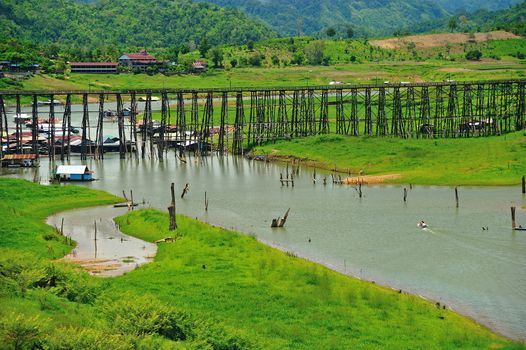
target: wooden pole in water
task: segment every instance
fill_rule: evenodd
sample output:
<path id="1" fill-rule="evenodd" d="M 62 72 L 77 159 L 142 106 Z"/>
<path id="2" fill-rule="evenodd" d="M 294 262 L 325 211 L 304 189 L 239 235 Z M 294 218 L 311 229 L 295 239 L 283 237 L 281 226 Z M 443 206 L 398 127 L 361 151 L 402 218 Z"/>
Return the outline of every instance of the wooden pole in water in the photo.
<path id="1" fill-rule="evenodd" d="M 182 200 L 186 194 L 189 190 L 189 185 L 187 182 L 186 184 L 181 195 Z"/>
<path id="2" fill-rule="evenodd" d="M 171 204 L 168 208 L 168 210 L 170 218 L 169 230 L 172 231 L 176 230 L 177 226 L 176 221 L 176 209 L 175 196 L 174 183 L 171 183 Z"/>
<path id="3" fill-rule="evenodd" d="M 131 204 L 131 209 L 133 212 L 134 208 L 134 205 L 133 192 L 134 191 L 130 190 Z"/>
<path id="4" fill-rule="evenodd" d="M 64 234 L 63 228 L 64 224 L 64 218 L 62 218 L 61 221 L 61 228 L 60 230 L 62 237 Z"/>
<path id="5" fill-rule="evenodd" d="M 205 211 L 208 211 L 208 204 L 207 193 L 205 190 Z"/>
<path id="6" fill-rule="evenodd" d="M 526 180 L 525 176 L 522 176 L 522 194 L 526 194 Z"/>
<path id="7" fill-rule="evenodd" d="M 516 228 L 516 224 L 515 215 L 516 207 L 512 206 L 514 207 L 511 207 L 511 213 L 512 225 L 512 229 L 515 230 Z"/>
<path id="8" fill-rule="evenodd" d="M 459 188 L 455 187 L 455 192 L 456 208 L 460 207 L 459 206 L 459 200 L 458 193 L 458 189 Z"/>
<path id="9" fill-rule="evenodd" d="M 407 188 L 404 188 L 404 190 L 403 201 L 406 202 L 407 200 Z"/>
<path id="10" fill-rule="evenodd" d="M 362 185 L 360 181 L 358 188 L 359 196 L 359 198 L 362 198 Z"/>

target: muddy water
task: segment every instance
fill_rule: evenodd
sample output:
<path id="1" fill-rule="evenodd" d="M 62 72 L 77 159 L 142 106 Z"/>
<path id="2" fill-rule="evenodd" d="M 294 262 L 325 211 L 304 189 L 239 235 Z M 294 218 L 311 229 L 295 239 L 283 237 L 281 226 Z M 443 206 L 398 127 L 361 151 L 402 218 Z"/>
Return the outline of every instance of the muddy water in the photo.
<path id="1" fill-rule="evenodd" d="M 88 160 L 87 164 L 100 180 L 80 185 L 105 190 L 120 195 L 123 191 L 133 189 L 135 198 L 165 211 L 170 199 L 170 183 L 175 182 L 178 195 L 187 182 L 191 189 L 184 199 L 177 198 L 177 212 L 229 228 L 256 235 L 260 240 L 349 274 L 388 285 L 441 302 L 507 336 L 526 340 L 526 233 L 511 231 L 510 205 L 523 206 L 526 202 L 518 187 L 459 188 L 460 207 L 456 209 L 453 187 L 417 186 L 409 190 L 407 202 L 403 203 L 403 186 L 363 186 L 364 197 L 360 199 L 356 190 L 350 186 L 312 184 L 312 170 L 300 169 L 293 187 L 281 187 L 278 175 L 287 171 L 282 165 L 249 161 L 236 157 L 189 158 L 186 165 L 176 160 L 172 152 L 164 163 L 154 160 L 119 160 L 117 155 L 107 156 L 104 162 Z M 270 229 L 271 219 L 282 215 L 287 208 L 292 208 L 285 229 Z M 32 179 L 36 176 L 31 169 L 9 170 L 13 175 Z M 49 172 L 47 163 L 43 161 L 37 176 L 45 180 Z M 518 208 L 517 221 L 526 227 L 526 212 Z M 415 226 L 423 218 L 431 227 L 424 231 Z M 204 191 L 209 197 L 209 211 L 204 210 Z M 93 227 L 91 218 L 86 225 Z M 318 178 L 325 175 L 318 170 Z M 77 158 L 72 163 L 81 163 Z"/>
<path id="2" fill-rule="evenodd" d="M 156 245 L 124 234 L 119 229 L 112 219 L 127 212 L 127 208 L 99 207 L 74 210 L 59 213 L 48 218 L 46 222 L 50 225 L 60 228 L 64 218 L 64 234 L 77 242 L 77 246 L 69 255 L 65 256 L 64 260 L 79 264 L 93 274 L 103 276 L 119 276 L 139 266 L 152 261 L 157 249 Z"/>

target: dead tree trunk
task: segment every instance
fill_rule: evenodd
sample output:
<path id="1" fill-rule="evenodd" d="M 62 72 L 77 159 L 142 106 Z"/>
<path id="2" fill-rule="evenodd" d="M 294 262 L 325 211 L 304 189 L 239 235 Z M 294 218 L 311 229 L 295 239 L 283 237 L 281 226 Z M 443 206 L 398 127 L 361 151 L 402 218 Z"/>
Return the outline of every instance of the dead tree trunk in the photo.
<path id="1" fill-rule="evenodd" d="M 286 212 L 282 219 L 281 217 L 279 217 L 276 219 L 272 219 L 271 227 L 284 227 L 285 224 L 290 210 L 290 207 Z"/>

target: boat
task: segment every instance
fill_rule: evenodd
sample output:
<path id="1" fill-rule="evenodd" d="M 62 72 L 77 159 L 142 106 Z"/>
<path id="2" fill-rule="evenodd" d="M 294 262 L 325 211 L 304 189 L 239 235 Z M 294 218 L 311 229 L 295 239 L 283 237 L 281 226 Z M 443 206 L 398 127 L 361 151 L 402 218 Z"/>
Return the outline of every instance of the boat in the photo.
<path id="1" fill-rule="evenodd" d="M 16 114 L 14 117 L 14 122 L 17 124 L 24 124 L 31 121 L 32 119 L 32 117 L 26 114 Z"/>
<path id="2" fill-rule="evenodd" d="M 428 226 L 423 220 L 417 223 L 417 227 L 424 229 L 428 227 Z"/>
<path id="3" fill-rule="evenodd" d="M 88 166 L 82 165 L 60 165 L 56 167 L 55 175 L 55 179 L 59 181 L 94 181 L 93 174 L 94 172 L 89 170 Z"/>
<path id="4" fill-rule="evenodd" d="M 57 100 L 53 99 L 55 100 L 38 101 L 37 102 L 37 106 L 48 106 L 53 105 L 55 106 L 60 105 L 63 103 L 59 100 Z"/>
<path id="5" fill-rule="evenodd" d="M 147 101 L 147 96 L 141 96 L 137 99 L 140 101 Z M 155 96 L 151 96 L 151 101 L 160 101 L 160 98 Z"/>

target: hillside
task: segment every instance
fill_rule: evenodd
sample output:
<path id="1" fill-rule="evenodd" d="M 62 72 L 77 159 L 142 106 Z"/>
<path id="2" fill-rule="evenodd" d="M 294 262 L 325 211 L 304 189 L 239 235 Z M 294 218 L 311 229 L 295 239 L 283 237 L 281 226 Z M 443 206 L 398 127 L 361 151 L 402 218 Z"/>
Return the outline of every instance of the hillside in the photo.
<path id="1" fill-rule="evenodd" d="M 494 11 L 507 8 L 508 7 L 519 3 L 523 0 L 494 0 L 490 1 L 486 0 L 432 0 L 444 8 L 449 11 L 456 12 L 460 11 L 471 12 L 484 9 L 482 10 Z"/>
<path id="2" fill-rule="evenodd" d="M 426 21 L 411 27 L 411 32 L 415 33 L 433 31 L 448 31 L 452 30 L 460 32 L 487 31 L 499 29 L 507 30 L 519 35 L 526 35 L 526 0 L 521 3 L 513 6 L 509 8 L 497 11 L 490 11 L 483 9 L 471 13 L 464 11 L 457 12 L 454 16 L 433 21 Z M 450 23 L 455 18 L 455 28 L 451 28 Z"/>
<path id="3" fill-rule="evenodd" d="M 285 35 L 312 34 L 333 25 L 337 30 L 337 36 L 346 36 L 346 26 L 350 25 L 354 28 L 357 35 L 387 35 L 402 27 L 427 20 L 432 20 L 447 15 L 445 11 L 430 0 L 392 0 L 388 1 L 382 0 L 369 1 L 359 0 L 324 0 L 320 1 L 308 0 L 292 0 L 288 1 L 274 0 L 206 0 L 222 6 L 240 8 L 248 14 L 263 20 L 271 25 L 275 30 Z"/>
<path id="4" fill-rule="evenodd" d="M 118 46 L 123 47 L 172 47 L 176 45 L 186 44 L 191 47 L 197 45 L 205 38 L 209 44 L 239 44 L 275 36 L 273 32 L 264 24 L 248 17 L 236 9 L 227 9 L 204 3 L 195 3 L 188 0 L 171 1 L 167 0 L 156 1 L 150 0 L 137 1 L 133 0 L 99 0 L 87 3 L 70 0 L 0 0 L 0 38 L 15 38 L 32 42 L 65 44 L 80 47 Z"/>

